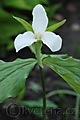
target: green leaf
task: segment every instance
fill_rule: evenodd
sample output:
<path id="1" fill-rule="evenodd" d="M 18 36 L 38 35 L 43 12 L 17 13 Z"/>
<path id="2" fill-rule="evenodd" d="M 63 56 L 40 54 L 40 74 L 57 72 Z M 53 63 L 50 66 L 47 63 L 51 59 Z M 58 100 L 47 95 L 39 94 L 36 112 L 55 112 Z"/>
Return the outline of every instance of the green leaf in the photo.
<path id="1" fill-rule="evenodd" d="M 58 56 L 53 55 L 55 56 L 50 56 L 46 57 L 43 59 L 43 63 L 49 67 L 62 77 L 76 92 L 80 94 L 80 60 L 72 58 L 73 57 L 66 57 L 62 56 L 64 57 Z"/>
<path id="2" fill-rule="evenodd" d="M 32 31 L 33 32 L 32 26 L 26 21 L 24 19 L 17 17 L 13 16 L 14 20 L 15 19 L 22 24 L 27 31 Z"/>
<path id="3" fill-rule="evenodd" d="M 36 60 L 34 59 L 29 59 L 21 60 L 23 59 L 18 59 L 12 62 L 8 62 L 0 61 L 0 102 L 2 102 L 10 97 L 14 97 L 18 96 L 25 87 L 25 85 L 26 79 L 36 63 Z"/>
<path id="4" fill-rule="evenodd" d="M 66 19 L 62 20 L 62 21 L 52 25 L 47 28 L 46 31 L 54 31 L 58 28 L 62 26 L 66 21 Z"/>
<path id="5" fill-rule="evenodd" d="M 20 104 L 31 108 L 33 107 L 37 107 L 42 108 L 43 106 L 43 100 L 41 99 L 37 100 L 33 100 L 25 101 L 21 101 Z M 57 105 L 49 100 L 47 98 L 46 103 L 46 107 L 49 108 L 57 108 Z"/>
<path id="6" fill-rule="evenodd" d="M 27 107 L 29 111 L 36 115 L 40 117 L 42 117 L 42 113 L 43 101 L 42 99 L 38 99 L 40 100 L 35 100 L 23 101 L 19 103 L 20 105 L 25 106 Z M 56 109 L 58 106 L 54 103 L 51 101 L 47 99 L 46 102 L 46 108 L 47 110 L 52 108 Z"/>

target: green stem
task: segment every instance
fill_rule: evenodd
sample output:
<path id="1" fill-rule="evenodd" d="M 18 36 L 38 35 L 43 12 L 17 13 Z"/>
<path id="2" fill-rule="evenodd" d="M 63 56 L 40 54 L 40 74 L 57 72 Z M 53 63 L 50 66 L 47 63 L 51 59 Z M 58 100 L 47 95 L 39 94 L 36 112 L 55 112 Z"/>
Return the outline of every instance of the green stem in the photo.
<path id="1" fill-rule="evenodd" d="M 41 80 L 42 84 L 43 94 L 43 109 L 42 107 L 43 120 L 46 120 L 46 96 L 45 83 L 43 74 L 43 70 L 39 65 L 40 71 Z"/>
<path id="2" fill-rule="evenodd" d="M 79 107 L 80 103 L 80 95 L 77 95 L 76 99 L 76 103 L 75 112 L 75 120 L 79 120 L 79 109 L 80 105 Z"/>

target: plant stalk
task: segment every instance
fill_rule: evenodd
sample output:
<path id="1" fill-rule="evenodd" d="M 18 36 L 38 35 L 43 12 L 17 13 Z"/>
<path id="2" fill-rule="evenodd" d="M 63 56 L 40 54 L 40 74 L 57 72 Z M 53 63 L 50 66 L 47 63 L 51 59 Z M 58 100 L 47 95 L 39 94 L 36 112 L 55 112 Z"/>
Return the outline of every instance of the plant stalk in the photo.
<path id="1" fill-rule="evenodd" d="M 75 120 L 79 120 L 79 114 L 80 110 L 79 112 L 80 102 L 80 95 L 77 95 L 76 99 L 76 103 L 75 112 Z"/>
<path id="2" fill-rule="evenodd" d="M 40 71 L 40 75 L 42 84 L 43 94 L 43 109 L 42 107 L 43 120 L 46 120 L 46 95 L 45 84 L 43 72 L 43 70 L 39 65 Z"/>

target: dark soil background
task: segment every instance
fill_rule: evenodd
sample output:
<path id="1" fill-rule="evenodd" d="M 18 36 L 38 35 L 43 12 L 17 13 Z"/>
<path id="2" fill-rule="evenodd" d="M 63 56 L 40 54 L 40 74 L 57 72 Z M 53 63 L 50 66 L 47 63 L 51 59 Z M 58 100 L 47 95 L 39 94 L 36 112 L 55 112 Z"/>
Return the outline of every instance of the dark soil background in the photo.
<path id="1" fill-rule="evenodd" d="M 54 54 L 67 54 L 76 58 L 80 58 L 80 1 L 78 0 L 67 0 L 63 1 L 59 0 L 51 0 L 50 3 L 51 6 L 51 3 L 59 3 L 63 2 L 63 6 L 57 11 L 54 17 L 55 20 L 61 20 L 65 18 L 67 19 L 67 21 L 64 26 L 63 26 L 56 31 L 56 33 L 60 35 L 63 39 L 63 46 L 61 50 L 59 52 L 55 53 Z M 49 99 L 55 103 L 59 106 L 59 109 L 53 110 L 52 113 L 53 114 L 49 113 L 48 112 L 49 120 L 75 120 L 74 118 L 74 114 L 75 100 L 76 98 L 72 96 L 66 95 L 67 96 L 61 95 L 56 95 L 49 98 Z M 41 98 L 42 94 L 40 77 L 39 74 L 39 70 L 37 65 L 34 70 L 30 75 L 29 78 L 26 83 L 26 90 L 24 98 L 26 100 L 36 100 L 40 98 Z M 67 89 L 71 90 L 70 86 L 62 79 L 55 73 L 51 70 L 45 66 L 44 69 L 44 73 L 46 84 L 46 93 L 47 93 L 53 90 L 63 89 Z M 42 119 L 34 115 L 29 113 L 29 111 L 27 111 L 23 114 L 22 115 L 22 110 L 20 116 L 15 117 L 9 116 L 6 111 L 6 106 L 13 101 L 16 101 L 11 99 L 6 102 L 0 105 L 0 120 L 36 120 L 40 120 Z M 24 48 L 24 49 L 20 51 L 16 54 L 15 50 L 13 50 L 7 53 L 6 54 L 3 58 L 1 57 L 2 60 L 8 61 L 12 61 L 16 59 L 17 58 L 21 58 L 26 59 L 24 58 L 34 57 L 33 55 L 28 48 Z M 38 85 L 39 87 L 38 92 L 34 92 L 31 87 L 31 85 L 34 85 L 34 83 Z M 49 53 L 53 54 L 52 52 L 45 46 L 44 45 L 42 49 L 43 53 Z M 69 108 L 70 108 L 71 111 L 68 115 L 64 114 L 64 111 L 66 114 L 66 109 Z M 14 105 L 12 108 L 13 111 L 18 111 L 17 110 L 17 107 L 16 109 Z M 19 109 L 23 110 L 21 108 Z M 56 113 L 54 112 L 57 111 Z"/>

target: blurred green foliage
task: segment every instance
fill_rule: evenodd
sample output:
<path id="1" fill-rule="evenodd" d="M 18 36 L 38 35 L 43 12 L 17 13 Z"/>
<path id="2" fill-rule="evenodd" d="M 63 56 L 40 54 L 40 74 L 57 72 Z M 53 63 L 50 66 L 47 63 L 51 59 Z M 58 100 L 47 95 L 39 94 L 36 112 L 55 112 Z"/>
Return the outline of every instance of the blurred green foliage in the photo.
<path id="1" fill-rule="evenodd" d="M 32 10 L 34 6 L 38 4 L 45 3 L 45 4 L 48 3 L 48 0 L 3 0 L 4 5 L 10 7 L 24 10 Z"/>
<path id="2" fill-rule="evenodd" d="M 49 6 L 49 1 L 47 0 L 31 0 L 33 1 L 29 0 L 4 0 L 0 1 L 0 56 L 1 58 L 5 56 L 6 53 L 10 50 L 14 48 L 13 43 L 14 38 L 18 35 L 16 34 L 18 34 L 25 31 L 25 30 L 21 24 L 19 23 L 14 19 L 13 18 L 12 16 L 15 15 L 13 16 L 18 16 L 28 21 L 29 22 L 31 22 L 32 19 L 31 12 L 34 6 L 38 4 L 43 4 L 48 14 L 49 19 L 50 23 L 49 23 L 50 25 L 53 21 L 54 23 L 53 18 L 54 13 L 55 15 L 56 10 L 58 10 L 61 6 L 61 4 L 56 4 Z"/>

